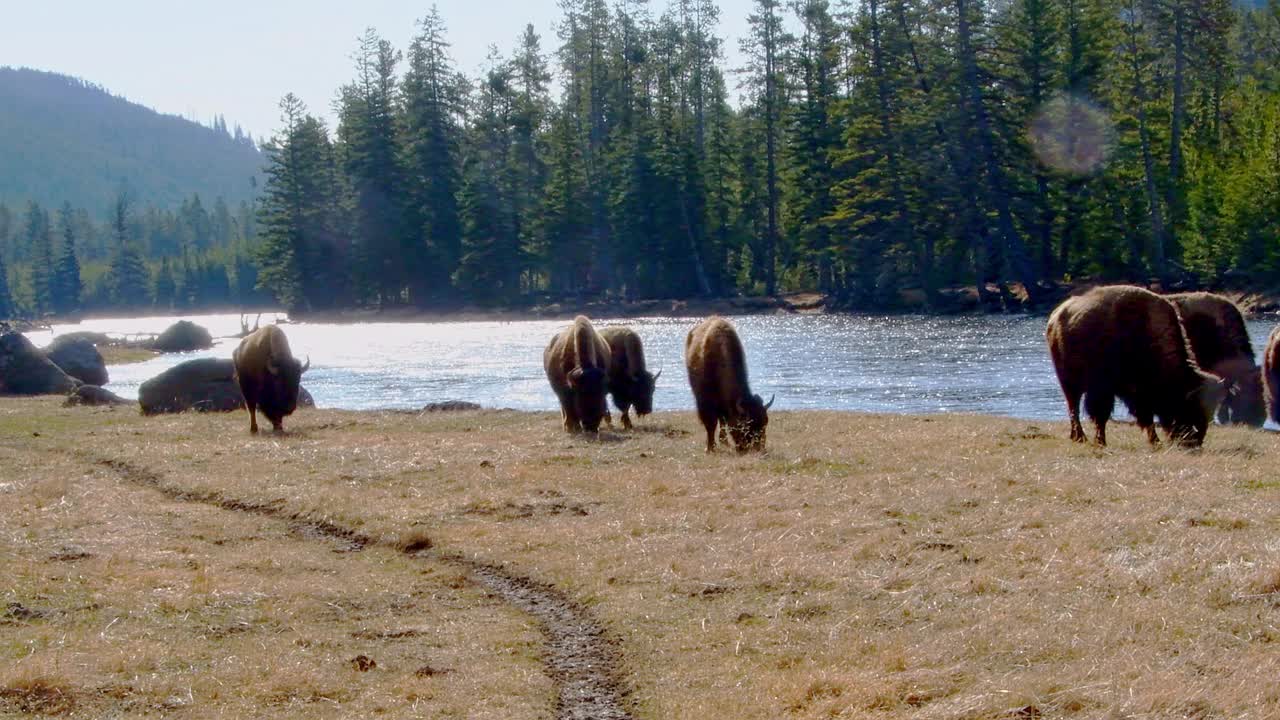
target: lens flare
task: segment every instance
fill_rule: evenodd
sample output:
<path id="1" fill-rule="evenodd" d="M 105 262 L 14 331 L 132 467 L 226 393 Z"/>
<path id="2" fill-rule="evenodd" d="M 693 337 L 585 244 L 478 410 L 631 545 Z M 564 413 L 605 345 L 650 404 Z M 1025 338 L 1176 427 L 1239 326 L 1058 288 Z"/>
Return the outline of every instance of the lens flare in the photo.
<path id="1" fill-rule="evenodd" d="M 1087 99 L 1071 94 L 1060 94 L 1047 102 L 1031 121 L 1027 132 L 1029 141 L 1039 161 L 1048 168 L 1070 175 L 1087 175 L 1098 171 L 1106 162 L 1113 146 L 1114 130 L 1106 112 Z"/>

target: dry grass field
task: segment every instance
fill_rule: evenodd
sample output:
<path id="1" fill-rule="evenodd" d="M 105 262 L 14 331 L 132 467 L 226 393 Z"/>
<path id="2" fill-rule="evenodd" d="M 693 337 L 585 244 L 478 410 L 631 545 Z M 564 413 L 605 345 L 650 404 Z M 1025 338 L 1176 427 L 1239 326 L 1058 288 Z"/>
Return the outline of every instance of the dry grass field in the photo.
<path id="1" fill-rule="evenodd" d="M 539 623 L 480 584 L 469 563 L 486 563 L 555 587 L 603 625 L 627 711 L 636 719 L 791 718 L 1280 717 L 1280 435 L 1214 427 L 1202 452 L 1147 448 L 1135 427 L 1116 426 L 1106 451 L 1067 442 L 1066 424 L 966 416 L 908 417 L 809 412 L 773 414 L 765 456 L 705 455 L 693 413 L 656 414 L 634 430 L 593 441 L 564 435 L 553 414 L 498 411 L 424 415 L 311 410 L 291 417 L 285 437 L 249 437 L 244 413 L 142 418 L 130 409 L 68 408 L 51 398 L 0 403 L 0 715 L 231 717 L 555 717 L 558 677 L 542 663 L 548 651 Z M 368 546 L 346 540 L 332 528 L 346 528 Z"/>

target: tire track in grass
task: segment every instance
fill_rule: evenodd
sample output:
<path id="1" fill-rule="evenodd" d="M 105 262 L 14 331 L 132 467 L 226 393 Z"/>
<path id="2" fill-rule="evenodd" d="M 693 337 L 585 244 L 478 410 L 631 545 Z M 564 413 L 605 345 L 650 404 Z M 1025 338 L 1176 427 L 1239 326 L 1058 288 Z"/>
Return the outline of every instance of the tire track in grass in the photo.
<path id="1" fill-rule="evenodd" d="M 413 557 L 430 555 L 468 571 L 473 581 L 537 620 L 545 640 L 543 662 L 558 691 L 556 717 L 560 720 L 630 720 L 625 699 L 627 692 L 620 680 L 617 648 L 590 612 L 554 587 L 508 571 L 500 566 L 433 549 L 426 540 L 393 547 Z M 82 460 L 110 470 L 127 482 L 156 491 L 175 501 L 198 503 L 287 522 L 305 536 L 325 539 L 340 544 L 340 550 L 353 552 L 378 543 L 375 538 L 337 523 L 286 510 L 283 502 L 261 503 L 227 496 L 219 492 L 195 490 L 171 483 L 155 471 L 125 460 L 100 457 L 81 452 L 72 453 Z"/>

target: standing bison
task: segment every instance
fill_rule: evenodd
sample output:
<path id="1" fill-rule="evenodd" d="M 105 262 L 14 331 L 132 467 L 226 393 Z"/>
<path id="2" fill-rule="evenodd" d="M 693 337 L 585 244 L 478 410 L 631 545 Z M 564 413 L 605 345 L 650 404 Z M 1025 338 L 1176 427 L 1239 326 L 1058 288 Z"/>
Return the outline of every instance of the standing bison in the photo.
<path id="1" fill-rule="evenodd" d="M 628 413 L 632 406 L 639 417 L 652 413 L 653 396 L 657 379 L 661 372 L 654 374 L 647 371 L 642 343 L 638 335 L 628 327 L 608 327 L 599 332 L 610 348 L 609 391 L 617 408 L 621 413 L 622 427 L 629 429 L 633 426 Z"/>
<path id="2" fill-rule="evenodd" d="M 1236 305 L 1226 298 L 1210 293 L 1196 292 L 1165 296 L 1176 306 L 1197 364 L 1204 369 L 1222 377 L 1235 388 L 1221 404 L 1218 411 L 1218 420 L 1224 424 L 1233 423 L 1261 427 L 1266 416 L 1261 373 L 1255 361 L 1252 345 L 1242 313 Z"/>
<path id="3" fill-rule="evenodd" d="M 1227 384 L 1220 377 L 1201 371 L 1190 351 L 1174 304 L 1142 288 L 1123 286 L 1099 287 L 1062 302 L 1050 316 L 1045 336 L 1067 404 L 1071 424 L 1070 439 L 1083 442 L 1085 438 L 1079 415 L 1080 400 L 1084 395 L 1085 409 L 1095 425 L 1097 444 L 1106 445 L 1105 427 L 1118 397 L 1124 402 L 1151 443 L 1158 442 L 1152 419 L 1156 417 L 1171 440 L 1188 447 L 1202 444 L 1212 414 L 1227 392 Z"/>
<path id="4" fill-rule="evenodd" d="M 1280 325 L 1270 332 L 1264 353 L 1262 370 L 1266 401 L 1270 417 L 1274 421 L 1280 424 Z"/>
<path id="5" fill-rule="evenodd" d="M 285 333 L 273 324 L 256 330 L 244 338 L 233 353 L 235 376 L 250 416 L 250 432 L 256 434 L 258 430 L 256 411 L 260 409 L 262 413 L 272 424 L 274 433 L 283 433 L 282 421 L 284 417 L 293 413 L 297 406 L 301 376 L 309 367 L 309 358 L 304 365 L 292 356 Z"/>
<path id="6" fill-rule="evenodd" d="M 600 423 L 607 414 L 606 397 L 610 364 L 610 348 L 585 316 L 577 316 L 569 326 L 554 336 L 544 352 L 544 367 L 549 381 L 560 402 L 565 431 L 572 433 L 582 432 L 598 433 Z"/>
<path id="7" fill-rule="evenodd" d="M 726 426 L 738 451 L 764 450 L 768 420 L 767 411 L 773 403 L 773 397 L 767 404 L 750 390 L 744 349 L 734 327 L 723 318 L 711 317 L 693 328 L 685 340 L 685 358 L 689 379 L 699 417 L 707 432 L 707 453 L 714 452 L 716 429 L 720 424 L 721 441 L 726 444 L 724 433 Z"/>

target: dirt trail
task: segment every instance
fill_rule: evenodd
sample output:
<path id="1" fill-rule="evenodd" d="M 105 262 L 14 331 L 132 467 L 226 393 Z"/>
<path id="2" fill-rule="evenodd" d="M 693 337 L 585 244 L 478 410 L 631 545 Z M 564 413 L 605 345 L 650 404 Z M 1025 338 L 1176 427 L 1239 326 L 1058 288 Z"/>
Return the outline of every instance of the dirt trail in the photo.
<path id="1" fill-rule="evenodd" d="M 543 660 L 558 689 L 556 716 L 559 720 L 628 720 L 632 717 L 625 708 L 625 690 L 620 682 L 617 651 L 601 626 L 587 610 L 555 588 L 510 572 L 498 566 L 435 550 L 423 549 L 420 544 L 400 550 L 414 556 L 432 554 L 436 558 L 467 570 L 475 582 L 538 620 L 547 643 Z M 111 470 L 128 482 L 157 491 L 174 500 L 206 504 L 230 511 L 243 512 L 287 522 L 305 536 L 338 543 L 343 551 L 358 551 L 375 543 L 374 538 L 326 520 L 320 520 L 289 512 L 279 503 L 258 503 L 230 497 L 214 491 L 197 491 L 171 483 L 155 471 L 127 461 L 74 453 L 82 460 Z"/>

